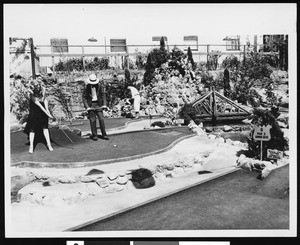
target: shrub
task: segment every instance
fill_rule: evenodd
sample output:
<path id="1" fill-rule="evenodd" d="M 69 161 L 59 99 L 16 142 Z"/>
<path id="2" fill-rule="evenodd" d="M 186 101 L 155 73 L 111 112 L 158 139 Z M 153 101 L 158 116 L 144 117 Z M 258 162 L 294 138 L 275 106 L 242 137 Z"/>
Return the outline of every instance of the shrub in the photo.
<path id="1" fill-rule="evenodd" d="M 153 63 L 152 65 L 151 53 L 149 53 L 147 59 L 147 61 L 145 67 L 146 70 L 144 74 L 143 81 L 144 85 L 146 86 L 150 84 L 151 84 L 152 80 L 154 77 L 154 73 L 155 69 Z"/>
<path id="2" fill-rule="evenodd" d="M 278 111 L 278 108 L 272 107 L 269 111 L 269 109 L 264 110 L 262 109 L 254 109 L 252 123 L 262 126 L 263 125 L 271 125 L 270 134 L 272 138 L 268 141 L 263 142 L 263 160 L 266 160 L 267 156 L 267 149 L 275 149 L 283 151 L 288 149 L 288 141 L 284 137 L 284 135 L 280 128 L 278 124 L 277 119 L 280 114 Z M 256 158 L 260 158 L 260 150 L 261 145 L 260 141 L 254 141 L 253 135 L 254 129 L 253 129 L 248 140 L 248 147 L 251 155 Z"/>

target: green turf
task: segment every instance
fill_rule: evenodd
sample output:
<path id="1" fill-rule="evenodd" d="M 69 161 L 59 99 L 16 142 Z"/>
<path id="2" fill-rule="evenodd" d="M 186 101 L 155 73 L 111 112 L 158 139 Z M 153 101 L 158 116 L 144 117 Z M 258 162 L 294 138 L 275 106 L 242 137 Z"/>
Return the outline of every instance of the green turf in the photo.
<path id="1" fill-rule="evenodd" d="M 64 148 L 53 143 L 54 152 L 49 152 L 44 144 L 39 143 L 35 149 L 33 154 L 28 154 L 27 136 L 24 133 L 20 132 L 11 133 L 11 162 L 14 163 L 22 161 L 45 162 L 62 162 L 66 163 L 92 161 L 120 158 L 139 155 L 160 150 L 167 147 L 175 141 L 185 136 L 194 134 L 186 127 L 179 127 L 177 128 L 168 128 L 157 131 L 151 131 L 133 132 L 110 136 L 110 140 L 108 141 L 100 139 L 98 141 L 94 141 L 87 139 L 75 144 L 68 142 L 68 138 L 63 135 L 63 133 L 60 134 L 66 144 L 63 144 Z M 76 136 L 71 139 L 76 140 Z"/>

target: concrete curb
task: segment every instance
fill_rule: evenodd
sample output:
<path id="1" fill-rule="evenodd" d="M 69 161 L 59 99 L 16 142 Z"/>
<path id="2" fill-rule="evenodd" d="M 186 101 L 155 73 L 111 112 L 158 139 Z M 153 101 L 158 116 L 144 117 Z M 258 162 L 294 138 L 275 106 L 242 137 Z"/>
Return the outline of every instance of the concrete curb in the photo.
<path id="1" fill-rule="evenodd" d="M 118 211 L 112 213 L 108 215 L 94 219 L 88 222 L 83 223 L 65 230 L 62 231 L 74 231 L 76 230 L 84 227 L 97 222 L 102 221 L 111 217 L 121 214 L 125 212 L 142 206 L 158 200 L 169 196 L 177 193 L 191 188 L 204 183 L 221 177 L 228 174 L 241 170 L 240 168 L 234 168 L 210 177 L 204 180 L 199 181 L 194 183 L 177 189 L 169 192 L 170 193 L 160 195 L 150 199 L 146 201 L 144 201 L 138 204 L 135 204 L 126 208 L 124 208 Z"/>
<path id="2" fill-rule="evenodd" d="M 173 148 L 176 144 L 185 139 L 190 138 L 195 136 L 195 134 L 190 134 L 192 135 L 187 135 L 180 138 L 179 138 L 166 147 L 162 149 L 151 152 L 136 155 L 125 157 L 112 159 L 108 159 L 96 161 L 84 162 L 73 162 L 67 163 L 61 162 L 52 163 L 54 162 L 42 162 L 26 161 L 22 161 L 11 165 L 11 167 L 18 167 L 25 168 L 23 167 L 40 168 L 72 168 L 89 167 L 93 166 L 106 164 L 118 162 L 134 160 L 137 159 L 153 155 L 163 153 Z M 125 132 L 123 133 L 127 133 L 129 132 Z"/>

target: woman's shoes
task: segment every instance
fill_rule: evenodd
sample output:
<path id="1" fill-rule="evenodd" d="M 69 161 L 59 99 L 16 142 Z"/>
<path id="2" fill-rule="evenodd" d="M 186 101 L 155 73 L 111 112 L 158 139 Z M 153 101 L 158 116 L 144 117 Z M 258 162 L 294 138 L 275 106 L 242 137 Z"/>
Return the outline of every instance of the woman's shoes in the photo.
<path id="1" fill-rule="evenodd" d="M 53 149 L 51 145 L 47 145 L 49 151 L 53 151 Z"/>
<path id="2" fill-rule="evenodd" d="M 30 146 L 29 149 L 29 154 L 33 154 L 33 146 Z"/>

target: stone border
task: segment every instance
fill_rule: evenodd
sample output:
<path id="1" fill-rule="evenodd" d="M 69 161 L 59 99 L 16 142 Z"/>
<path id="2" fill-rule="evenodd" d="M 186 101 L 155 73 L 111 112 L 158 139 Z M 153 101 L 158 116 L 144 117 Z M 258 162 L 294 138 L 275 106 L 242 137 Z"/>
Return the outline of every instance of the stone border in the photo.
<path id="1" fill-rule="evenodd" d="M 195 170 L 200 170 L 213 150 L 209 150 L 204 152 L 182 157 L 173 161 L 168 161 L 152 166 L 148 169 L 142 167 L 136 170 L 111 171 L 107 173 L 90 175 L 76 175 L 48 176 L 45 174 L 36 174 L 31 171 L 30 176 L 34 177 L 34 181 L 40 182 L 45 186 L 53 186 L 61 184 L 87 184 L 87 186 L 82 186 L 77 190 L 59 194 L 55 191 L 36 192 L 34 189 L 26 188 L 21 188 L 18 193 L 16 199 L 18 202 L 27 201 L 42 205 L 51 206 L 60 205 L 61 203 L 68 204 L 75 204 L 84 200 L 91 196 L 95 196 L 99 194 L 106 194 L 118 192 L 125 190 L 149 188 L 165 181 L 169 178 L 179 177 Z"/>

